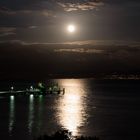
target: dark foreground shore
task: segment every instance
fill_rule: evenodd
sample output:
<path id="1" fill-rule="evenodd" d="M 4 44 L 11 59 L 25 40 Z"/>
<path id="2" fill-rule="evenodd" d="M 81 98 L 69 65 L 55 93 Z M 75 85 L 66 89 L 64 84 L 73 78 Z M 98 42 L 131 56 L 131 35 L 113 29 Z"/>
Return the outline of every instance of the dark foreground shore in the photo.
<path id="1" fill-rule="evenodd" d="M 44 135 L 40 136 L 34 140 L 100 140 L 99 137 L 93 136 L 94 137 L 82 136 L 73 136 L 71 132 L 67 130 L 63 129 L 65 130 L 60 130 L 51 135 Z"/>

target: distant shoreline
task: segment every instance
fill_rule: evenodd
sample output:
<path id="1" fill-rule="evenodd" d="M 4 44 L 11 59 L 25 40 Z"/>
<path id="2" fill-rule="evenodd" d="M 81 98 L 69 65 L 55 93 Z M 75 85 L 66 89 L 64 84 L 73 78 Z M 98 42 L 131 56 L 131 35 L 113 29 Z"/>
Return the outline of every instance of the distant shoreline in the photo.
<path id="1" fill-rule="evenodd" d="M 1 79 L 0 77 L 0 82 L 19 82 L 17 81 L 21 82 L 25 82 L 23 81 L 30 82 L 41 82 L 39 81 L 45 82 L 46 80 L 57 79 L 86 79 L 101 80 L 119 80 L 121 81 L 126 80 L 139 81 L 140 79 L 140 77 L 131 77 L 133 76 L 129 77 L 124 77 L 126 76 L 122 77 L 124 76 L 117 77 L 109 76 L 111 77 L 107 76 L 103 77 L 98 77 L 82 76 L 49 76 L 42 78 L 43 77 L 38 78 L 40 77 L 34 78 L 36 77 L 30 77 L 28 78 L 24 77 L 26 78 L 21 77 L 20 79 L 20 77 L 16 78 L 18 77 L 12 78 L 3 78 Z"/>

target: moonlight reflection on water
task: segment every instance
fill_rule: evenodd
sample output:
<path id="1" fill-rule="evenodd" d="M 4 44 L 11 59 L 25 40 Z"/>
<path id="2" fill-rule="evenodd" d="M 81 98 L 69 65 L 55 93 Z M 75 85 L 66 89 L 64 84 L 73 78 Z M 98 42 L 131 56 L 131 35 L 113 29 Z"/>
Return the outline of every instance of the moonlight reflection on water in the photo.
<path id="1" fill-rule="evenodd" d="M 102 139 L 106 140 L 111 139 L 115 140 L 120 139 L 128 139 L 126 140 L 135 139 L 139 134 L 139 127 L 138 123 L 140 116 L 139 109 L 140 111 L 140 96 L 139 92 L 140 82 L 127 80 L 123 81 L 117 80 L 106 80 L 82 79 L 54 79 L 46 81 L 46 85 L 50 85 L 57 82 L 60 87 L 65 88 L 66 91 L 64 95 L 57 95 L 37 96 L 33 95 L 27 96 L 12 96 L 0 97 L 0 126 L 0 138 L 11 139 L 30 140 L 43 134 L 51 134 L 60 129 L 65 128 L 72 132 L 73 135 L 99 136 Z M 25 88 L 31 84 L 25 83 L 26 84 L 21 87 Z M 8 89 L 9 82 L 4 87 Z M 122 132 L 124 134 L 122 137 Z"/>
<path id="2" fill-rule="evenodd" d="M 62 80 L 60 81 L 59 81 L 62 85 L 66 87 L 66 93 L 60 101 L 59 99 L 58 110 L 59 122 L 61 126 L 69 130 L 74 134 L 72 135 L 78 135 L 78 128 L 82 126 L 84 125 L 82 124 L 86 122 L 85 115 L 85 110 L 86 106 L 84 105 L 83 96 L 84 93 L 82 89 L 83 89 L 83 85 L 84 86 L 80 80 Z"/>

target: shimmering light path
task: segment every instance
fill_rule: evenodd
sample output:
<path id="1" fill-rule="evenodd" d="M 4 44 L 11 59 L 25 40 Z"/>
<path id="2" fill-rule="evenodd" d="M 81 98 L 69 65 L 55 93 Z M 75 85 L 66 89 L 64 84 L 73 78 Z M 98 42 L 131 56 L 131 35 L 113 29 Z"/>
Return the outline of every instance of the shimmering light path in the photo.
<path id="1" fill-rule="evenodd" d="M 19 140 L 30 140 L 41 135 L 46 134 L 51 134 L 56 131 L 65 128 L 72 132 L 73 135 L 99 136 L 100 139 L 109 140 L 127 139 L 128 140 L 136 139 L 137 136 L 139 136 L 139 124 L 138 124 L 140 116 L 139 109 L 140 111 L 140 96 L 139 92 L 140 82 L 138 81 L 118 81 L 120 80 L 103 81 L 91 79 L 54 79 L 46 81 L 46 85 L 50 85 L 54 83 L 58 83 L 62 87 L 66 89 L 65 95 L 56 95 L 38 96 L 34 95 L 28 96 L 0 96 L 0 140 L 10 139 Z M 24 89 L 29 85 L 26 83 Z"/>
<path id="2" fill-rule="evenodd" d="M 74 134 L 72 135 L 78 135 L 78 128 L 86 122 L 85 116 L 85 112 L 86 106 L 83 101 L 84 91 L 82 90 L 84 85 L 83 86 L 82 81 L 78 80 L 74 80 L 70 79 L 72 80 L 63 80 L 59 81 L 65 88 L 66 86 L 66 93 L 63 97 L 63 98 L 59 100 L 58 109 L 59 122 L 62 126 L 63 127 L 69 130 Z"/>

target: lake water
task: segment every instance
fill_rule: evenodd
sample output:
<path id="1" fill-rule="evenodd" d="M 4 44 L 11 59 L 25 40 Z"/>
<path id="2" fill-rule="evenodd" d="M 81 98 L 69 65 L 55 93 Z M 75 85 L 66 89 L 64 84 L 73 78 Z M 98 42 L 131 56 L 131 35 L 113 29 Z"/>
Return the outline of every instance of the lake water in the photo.
<path id="1" fill-rule="evenodd" d="M 83 79 L 58 79 L 56 80 L 47 80 L 46 85 L 53 83 L 58 82 L 58 84 L 66 89 L 65 95 L 61 95 L 33 96 L 34 95 L 26 96 L 8 96 L 6 97 L 0 96 L 0 140 L 8 139 L 21 140 L 29 140 L 42 134 L 51 134 L 56 131 L 62 128 L 65 128 L 71 131 L 73 135 L 99 136 L 100 140 L 134 140 L 139 137 L 140 127 L 140 81 L 130 80 L 105 80 Z M 24 89 L 35 83 L 13 83 L 17 89 Z M 9 83 L 0 83 L 0 90 L 9 89 Z"/>

